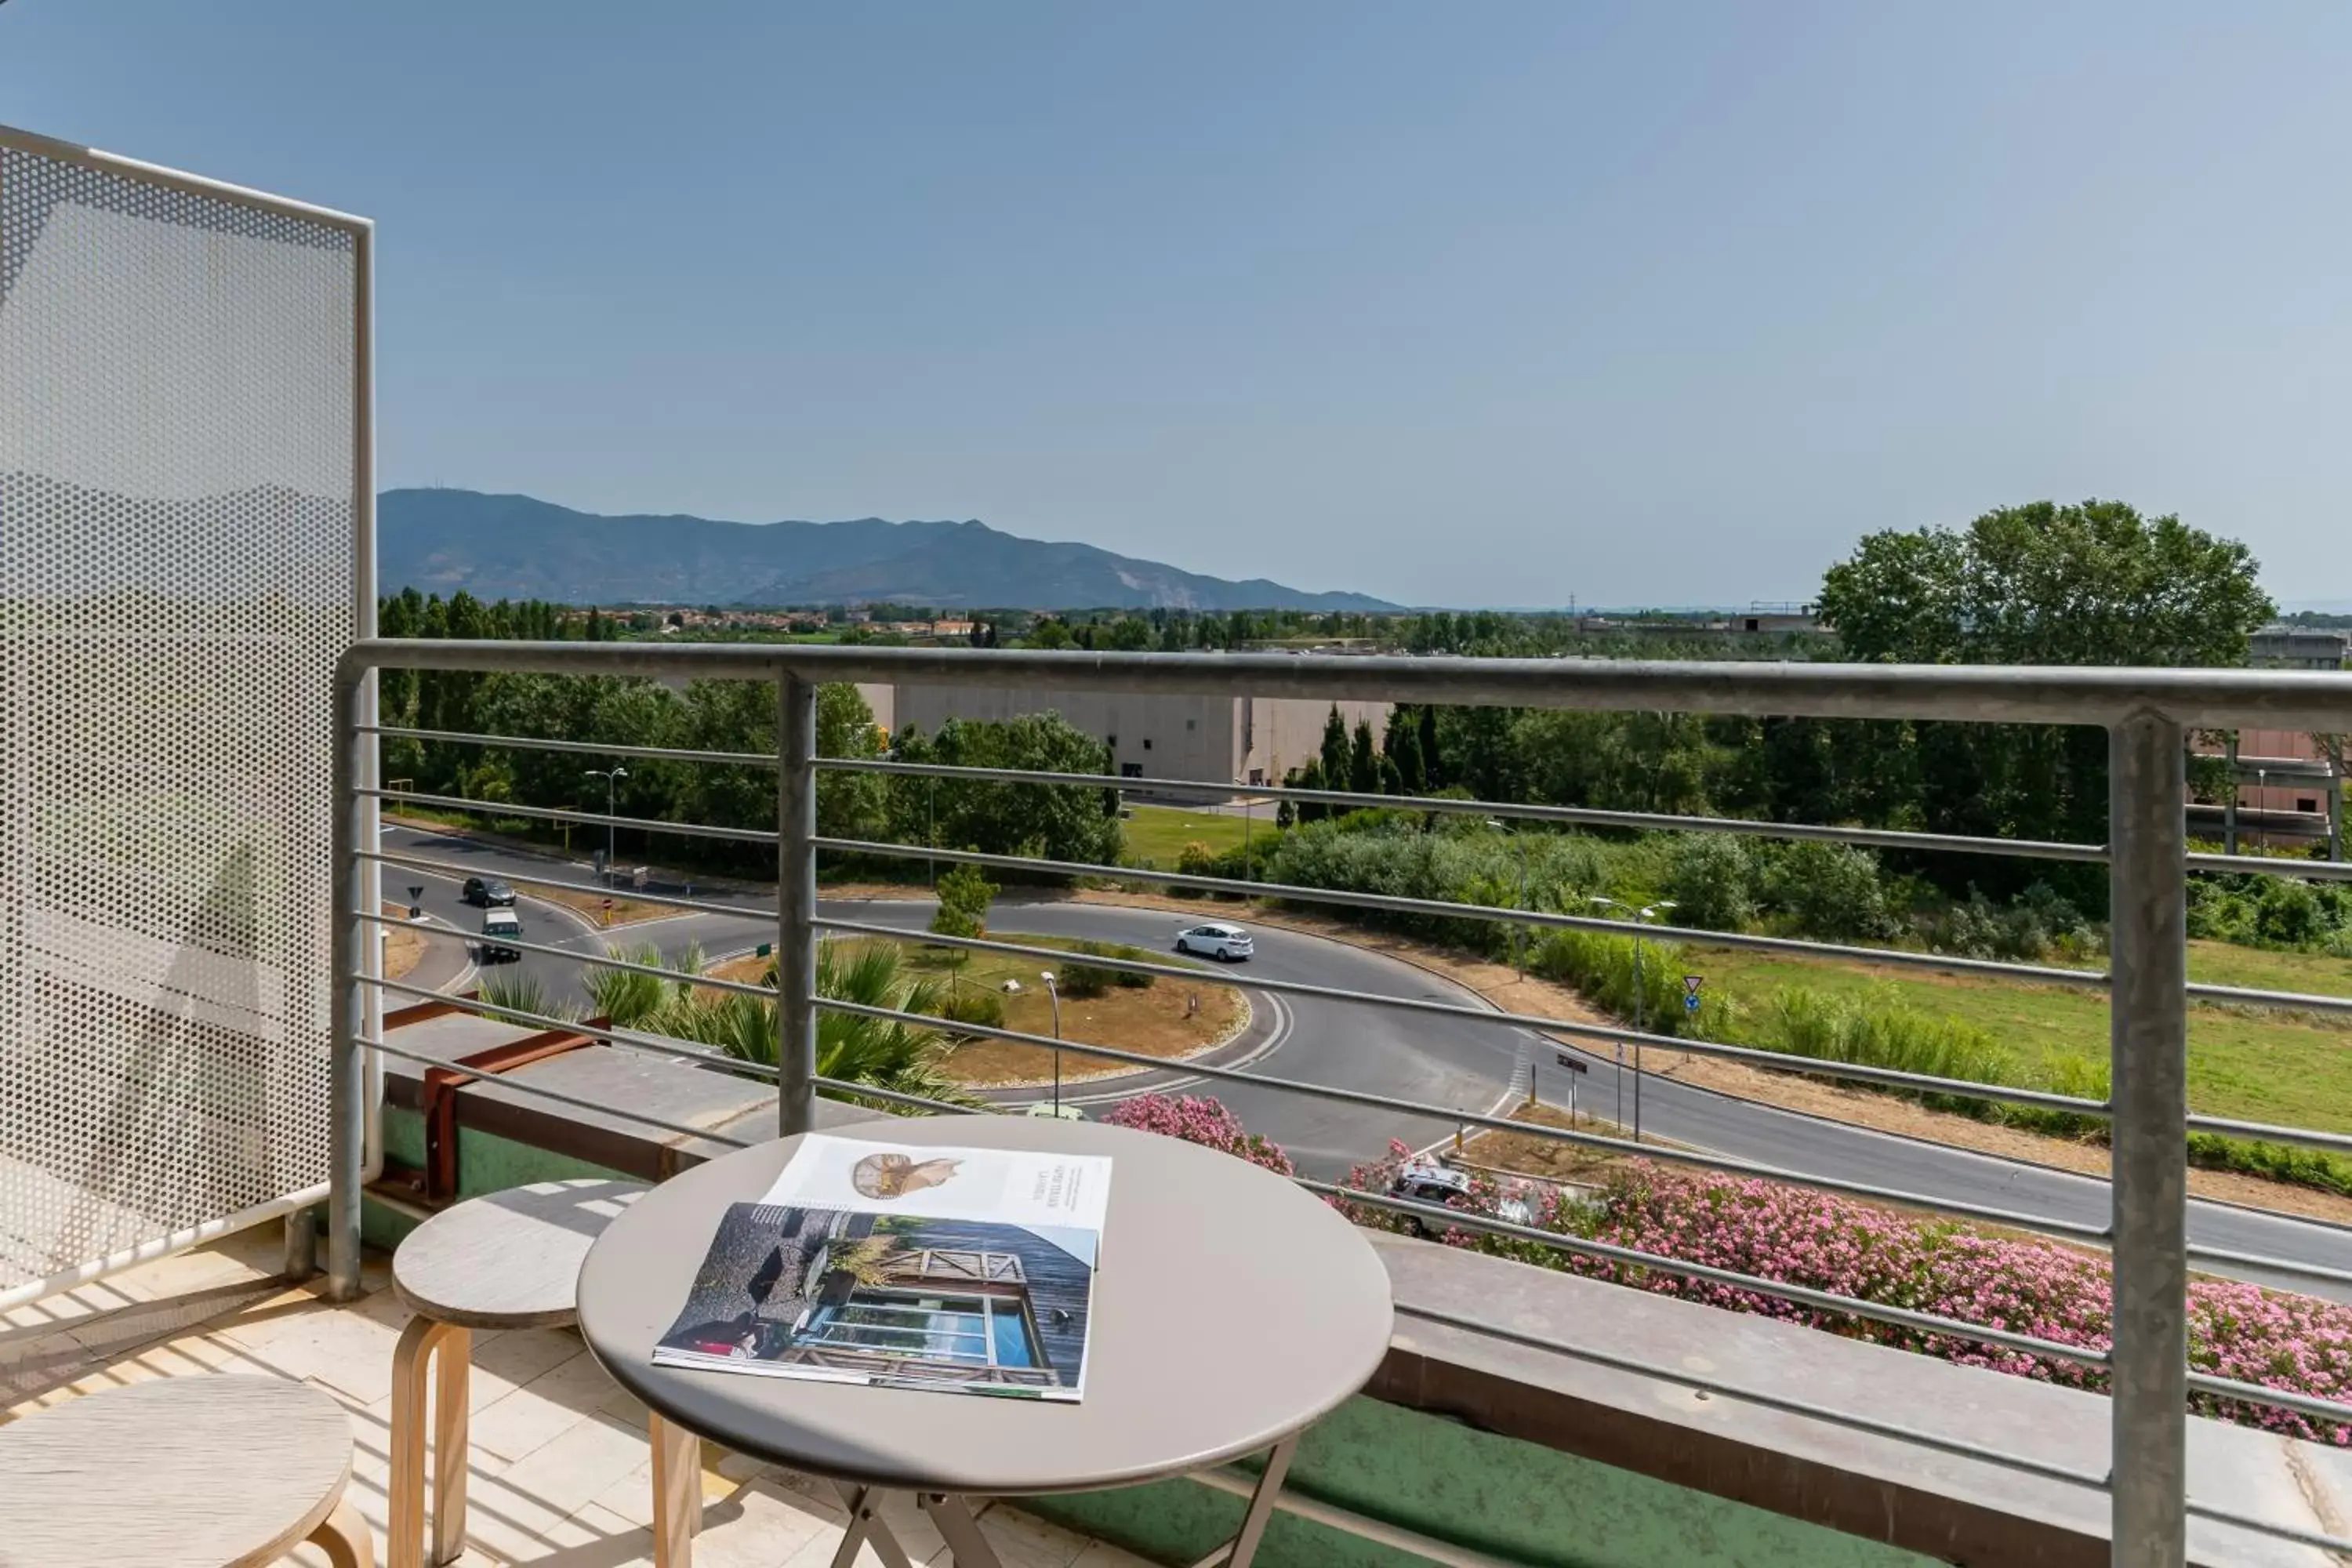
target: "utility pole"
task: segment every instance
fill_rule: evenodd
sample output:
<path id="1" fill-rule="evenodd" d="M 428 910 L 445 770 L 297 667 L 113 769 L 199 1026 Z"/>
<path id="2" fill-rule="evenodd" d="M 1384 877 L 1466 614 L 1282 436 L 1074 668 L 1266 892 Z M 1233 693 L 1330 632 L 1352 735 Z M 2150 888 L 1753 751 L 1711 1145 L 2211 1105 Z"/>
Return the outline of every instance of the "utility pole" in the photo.
<path id="1" fill-rule="evenodd" d="M 619 778 L 629 776 L 625 767 L 616 766 L 609 770 L 584 769 L 584 776 L 602 777 L 606 781 L 608 793 L 607 814 L 608 840 L 606 858 L 606 875 L 608 885 L 616 885 L 616 825 L 613 819 L 616 816 L 615 798 L 616 783 Z"/>

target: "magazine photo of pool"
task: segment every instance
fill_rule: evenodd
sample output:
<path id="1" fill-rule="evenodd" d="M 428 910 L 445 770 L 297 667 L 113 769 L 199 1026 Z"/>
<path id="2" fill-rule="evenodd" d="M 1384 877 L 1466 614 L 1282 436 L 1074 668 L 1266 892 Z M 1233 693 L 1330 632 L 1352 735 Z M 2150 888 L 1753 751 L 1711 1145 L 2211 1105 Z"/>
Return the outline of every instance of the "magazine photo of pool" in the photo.
<path id="1" fill-rule="evenodd" d="M 1083 1389 L 1097 1237 L 1093 1230 L 761 1204 L 736 1204 L 727 1213 L 679 1317 L 653 1353 L 656 1363 L 793 1378 L 1076 1401 Z"/>

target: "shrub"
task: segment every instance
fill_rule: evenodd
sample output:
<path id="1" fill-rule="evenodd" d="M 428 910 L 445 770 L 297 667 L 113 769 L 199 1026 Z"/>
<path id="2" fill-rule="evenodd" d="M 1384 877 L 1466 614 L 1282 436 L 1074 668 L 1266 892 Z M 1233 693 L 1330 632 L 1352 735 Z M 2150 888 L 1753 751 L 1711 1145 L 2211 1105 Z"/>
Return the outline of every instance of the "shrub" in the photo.
<path id="1" fill-rule="evenodd" d="M 1889 935 L 1893 930 L 1875 854 L 1851 845 L 1801 840 L 1780 847 L 1766 880 L 1768 898 L 1775 909 L 1788 914 L 1803 932 L 1831 940 L 1848 941 Z"/>
<path id="2" fill-rule="evenodd" d="M 1749 845 L 1731 834 L 1700 833 L 1675 837 L 1664 885 L 1666 896 L 1676 903 L 1676 922 L 1713 930 L 1737 931 L 1754 917 L 1755 864 Z"/>
<path id="3" fill-rule="evenodd" d="M 2111 1277 L 2107 1259 L 2042 1240 L 1992 1237 L 1961 1224 L 1888 1211 L 1793 1185 L 1667 1169 L 1635 1160 L 1611 1173 L 1597 1206 L 1569 1204 L 1545 1192 L 1533 1205 L 1535 1226 L 1567 1236 L 2091 1349 L 2107 1349 L 2111 1331 Z M 2189 1360 L 2193 1368 L 2238 1381 L 2340 1401 L 2352 1393 L 2352 1307 L 2233 1281 L 2198 1279 L 2189 1286 Z M 2104 1369 L 1796 1303 L 1744 1289 L 1456 1227 L 1444 1241 L 1732 1310 L 1755 1313 L 1969 1365 L 2100 1392 L 2107 1385 Z M 2268 1406 L 2197 1394 L 2188 1403 L 2199 1414 L 2340 1446 L 2352 1446 L 2352 1428 Z M 1405 1152 L 1393 1144 L 1389 1161 L 1356 1171 L 1349 1185 L 1381 1191 Z M 1450 1206 L 1490 1214 L 1496 1193 L 1487 1184 Z M 1364 1222 L 1394 1226 L 1366 1205 L 1340 1204 Z"/>
<path id="4" fill-rule="evenodd" d="M 2256 933 L 2266 942 L 2287 946 L 2302 946 L 2321 937 L 2325 932 L 2325 922 L 2319 898 L 2308 883 L 2286 879 L 2271 879 L 2255 906 L 2253 920 Z"/>
<path id="5" fill-rule="evenodd" d="M 1263 1137 L 1247 1132 L 1233 1113 L 1213 1098 L 1147 1095 L 1119 1102 L 1104 1119 L 1110 1124 L 1173 1137 L 1224 1152 L 1285 1176 L 1294 1173 L 1291 1161 L 1282 1149 Z"/>
<path id="6" fill-rule="evenodd" d="M 994 991 L 960 986 L 952 988 L 943 1001 L 938 1016 L 947 1022 L 1001 1028 L 1005 1025 L 1006 1013 L 1003 997 Z"/>

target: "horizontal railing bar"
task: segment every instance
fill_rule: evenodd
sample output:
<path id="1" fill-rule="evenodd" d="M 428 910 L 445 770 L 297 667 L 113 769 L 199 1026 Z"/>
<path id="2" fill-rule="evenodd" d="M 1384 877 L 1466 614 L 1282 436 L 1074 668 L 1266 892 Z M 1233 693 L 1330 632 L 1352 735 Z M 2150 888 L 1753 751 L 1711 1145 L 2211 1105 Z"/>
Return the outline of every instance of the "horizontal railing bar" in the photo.
<path id="1" fill-rule="evenodd" d="M 2352 880 L 2352 862 L 2334 862 L 2271 857 L 2234 856 L 2218 853 L 2190 852 L 2185 858 L 2187 868 L 2191 872 L 2266 875 L 2332 881 Z"/>
<path id="2" fill-rule="evenodd" d="M 1404 1302 L 1394 1305 L 1396 1313 L 1534 1349 L 1564 1355 L 1638 1376 L 1661 1380 L 1757 1406 L 1938 1451 L 1959 1458 L 2012 1468 L 2044 1479 L 2104 1492 L 2108 1489 L 2105 1475 L 2080 1471 L 1894 1423 L 1881 1421 L 1696 1374 L 1673 1366 L 1603 1352 L 1591 1347 Z"/>
<path id="3" fill-rule="evenodd" d="M 662 761 L 683 761 L 777 769 L 780 761 L 774 753 L 737 752 L 423 729 L 399 726 L 354 725 L 356 732 L 391 738 Z"/>
<path id="4" fill-rule="evenodd" d="M 1735 1061 L 1792 1075 L 1831 1078 L 1982 1100 L 2024 1104 L 2093 1116 L 2107 1115 L 2106 1102 L 1961 1079 L 1955 1079 L 1643 1032 L 1570 1019 L 1251 976 L 1246 980 L 1197 968 L 1099 954 L 1083 954 L 990 938 L 964 938 L 929 932 L 918 934 L 879 924 L 818 916 L 814 923 L 824 929 L 856 935 L 1068 963 L 1076 959 L 1090 965 L 1182 981 L 1228 984 L 1241 988 L 1376 1006 L 1506 1026 L 1557 1031 L 1591 1038 Z"/>
<path id="5" fill-rule="evenodd" d="M 2352 1135 L 2223 1118 L 2191 1114 L 2187 1121 L 2190 1131 L 2206 1131 L 2261 1141 L 2301 1145 L 2319 1150 L 2352 1153 Z"/>
<path id="6" fill-rule="evenodd" d="M 779 837 L 772 830 L 744 829 L 630 817 L 562 808 L 545 807 L 504 801 L 496 802 L 361 786 L 352 793 L 389 803 L 427 805 L 479 816 L 513 816 L 599 826 L 614 826 L 653 833 L 707 837 L 773 845 Z"/>
<path id="7" fill-rule="evenodd" d="M 774 922 L 777 914 L 773 904 L 720 904 L 708 900 L 656 893 L 634 888 L 617 889 L 603 884 L 509 875 L 503 879 L 520 889 L 551 888 L 698 912 Z M 481 868 L 398 851 L 358 850 L 358 858 L 391 866 L 427 870 L 460 880 L 481 874 Z M 620 932 L 627 927 L 602 927 L 599 931 Z"/>
<path id="8" fill-rule="evenodd" d="M 2294 993 L 2193 983 L 2186 985 L 2186 994 L 2193 1000 L 2210 1003 L 2225 1003 L 2273 1009 L 2326 1012 L 2352 1012 L 2352 997 L 2318 994 Z"/>
<path id="9" fill-rule="evenodd" d="M 1327 1196 L 1552 1247 L 1599 1260 L 1647 1268 L 1736 1289 L 1747 1289 L 1818 1310 L 1836 1311 L 1898 1326 L 2009 1348 L 2090 1366 L 2105 1366 L 2109 1358 L 2105 1352 L 1772 1280 L 1731 1270 L 1414 1201 L 1293 1175 L 1294 1184 Z"/>
<path id="10" fill-rule="evenodd" d="M 502 949 L 541 954 L 590 965 L 645 974 L 662 980 L 772 1000 L 775 994 L 772 987 L 706 975 L 687 973 L 677 970 L 638 963 L 606 952 L 594 953 L 541 944 L 503 935 L 486 939 L 477 938 Z M 416 923 L 402 918 L 355 910 L 349 917 L 383 926 L 416 930 Z"/>
<path id="11" fill-rule="evenodd" d="M 707 1140 L 738 1149 L 751 1147 L 751 1143 L 713 1131 L 656 1118 L 617 1105 L 597 1102 L 549 1089 L 509 1075 L 478 1075 L 484 1082 L 583 1110 L 617 1117 L 686 1136 Z M 423 1066 L 463 1072 L 470 1070 L 448 1061 L 362 1036 L 356 1042 L 360 1046 Z"/>
<path id="12" fill-rule="evenodd" d="M 788 676 L 814 682 L 855 682 L 1400 701 L 1420 703 L 1830 718 L 1938 719 L 1972 722 L 2107 725 L 2150 710 L 2194 729 L 2264 727 L 2332 733 L 2352 731 L 2352 678 L 2324 672 L 2168 668 L 1856 664 L 1817 662 L 1495 659 L 1455 657 L 1113 653 L 789 645 L 611 643 L 368 638 L 352 645 L 338 663 L 346 679 L 371 668 L 397 668 L 774 680 Z"/>
<path id="13" fill-rule="evenodd" d="M 2104 972 L 2028 965 L 1897 950 L 1858 947 L 1580 916 L 1286 884 L 1246 881 L 1140 868 L 1118 868 L 970 850 L 958 850 L 818 836 L 813 842 L 822 850 L 911 859 L 930 859 L 1027 872 L 1150 881 L 1248 898 L 1268 898 L 1453 918 L 1642 937 L 1655 942 L 1754 950 L 1810 958 L 1832 958 L 1965 973 L 1982 973 L 2025 981 L 2105 988 L 2109 979 Z"/>
<path id="14" fill-rule="evenodd" d="M 781 1076 L 773 1066 L 755 1062 L 671 1037 L 629 1030 L 512 1007 L 471 996 L 438 992 L 396 980 L 362 975 L 361 983 L 421 999 L 445 1003 L 474 1016 L 530 1026 L 549 1032 L 571 1032 L 610 1045 L 625 1046 L 685 1060 L 717 1072 L 773 1084 Z M 457 1070 L 471 1070 L 456 1062 L 450 1064 Z"/>
<path id="15" fill-rule="evenodd" d="M 2272 1521 L 2200 1503 L 2192 1498 L 2185 1500 L 2185 1510 L 2189 1515 L 2211 1522 L 2273 1536 L 2336 1553 L 2352 1555 L 2352 1537 L 2332 1535 L 2301 1527 Z"/>
<path id="16" fill-rule="evenodd" d="M 2104 863 L 2108 854 L 2103 846 L 2051 841 L 2023 840 L 1542 805 L 1497 803 L 1450 797 L 1375 795 L 1339 790 L 1026 770 L 909 763 L 890 759 L 823 757 L 814 765 L 828 771 L 1134 791 L 1153 790 L 1330 805 L 1349 809 L 1390 809 L 1654 831 L 1717 832 L 1797 840 L 1840 842 L 1892 848 L 2009 855 L 2028 858 Z"/>
<path id="17" fill-rule="evenodd" d="M 830 1078 L 820 1075 L 812 1080 L 820 1088 L 832 1089 L 836 1093 L 879 1100 L 941 1113 L 965 1115 L 992 1113 L 987 1106 L 963 1105 L 850 1080 Z"/>
<path id="18" fill-rule="evenodd" d="M 1925 1210 L 1961 1215 L 2103 1245 L 2108 1233 L 2102 1227 L 1737 1161 L 1668 1146 L 1640 1143 L 1334 1086 L 1317 1084 L 1066 1040 L 971 1022 L 949 1022 L 929 1016 L 813 994 L 811 1003 L 821 1009 L 1112 1060 L 1195 1077 L 1207 1077 L 1408 1114 L 1459 1127 L 1474 1126 L 1526 1134 L 1602 1151 L 1743 1176 L 1752 1176 Z"/>
<path id="19" fill-rule="evenodd" d="M 2352 1285 L 2352 1271 L 2231 1249 L 2191 1244 L 2186 1249 L 2186 1254 L 2192 1263 L 2199 1262 L 2230 1265 L 2239 1268 L 2269 1270 L 2327 1283 Z"/>
<path id="20" fill-rule="evenodd" d="M 2192 1370 L 2187 1377 L 2190 1391 L 2284 1409 L 2316 1419 L 2352 1426 L 2352 1405 L 2292 1391 L 2268 1387 Z"/>

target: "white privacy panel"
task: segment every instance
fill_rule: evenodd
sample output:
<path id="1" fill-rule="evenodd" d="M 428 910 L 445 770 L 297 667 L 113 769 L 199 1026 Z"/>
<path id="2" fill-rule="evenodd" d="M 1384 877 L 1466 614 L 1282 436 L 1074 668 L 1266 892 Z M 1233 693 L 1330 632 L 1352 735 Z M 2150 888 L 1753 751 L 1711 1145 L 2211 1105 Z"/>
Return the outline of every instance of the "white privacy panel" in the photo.
<path id="1" fill-rule="evenodd" d="M 323 1181 L 327 1175 L 331 679 L 360 624 L 363 405 L 358 391 L 364 254 L 361 226 L 184 183 L 0 133 L 0 1291 L 264 1204 Z"/>

